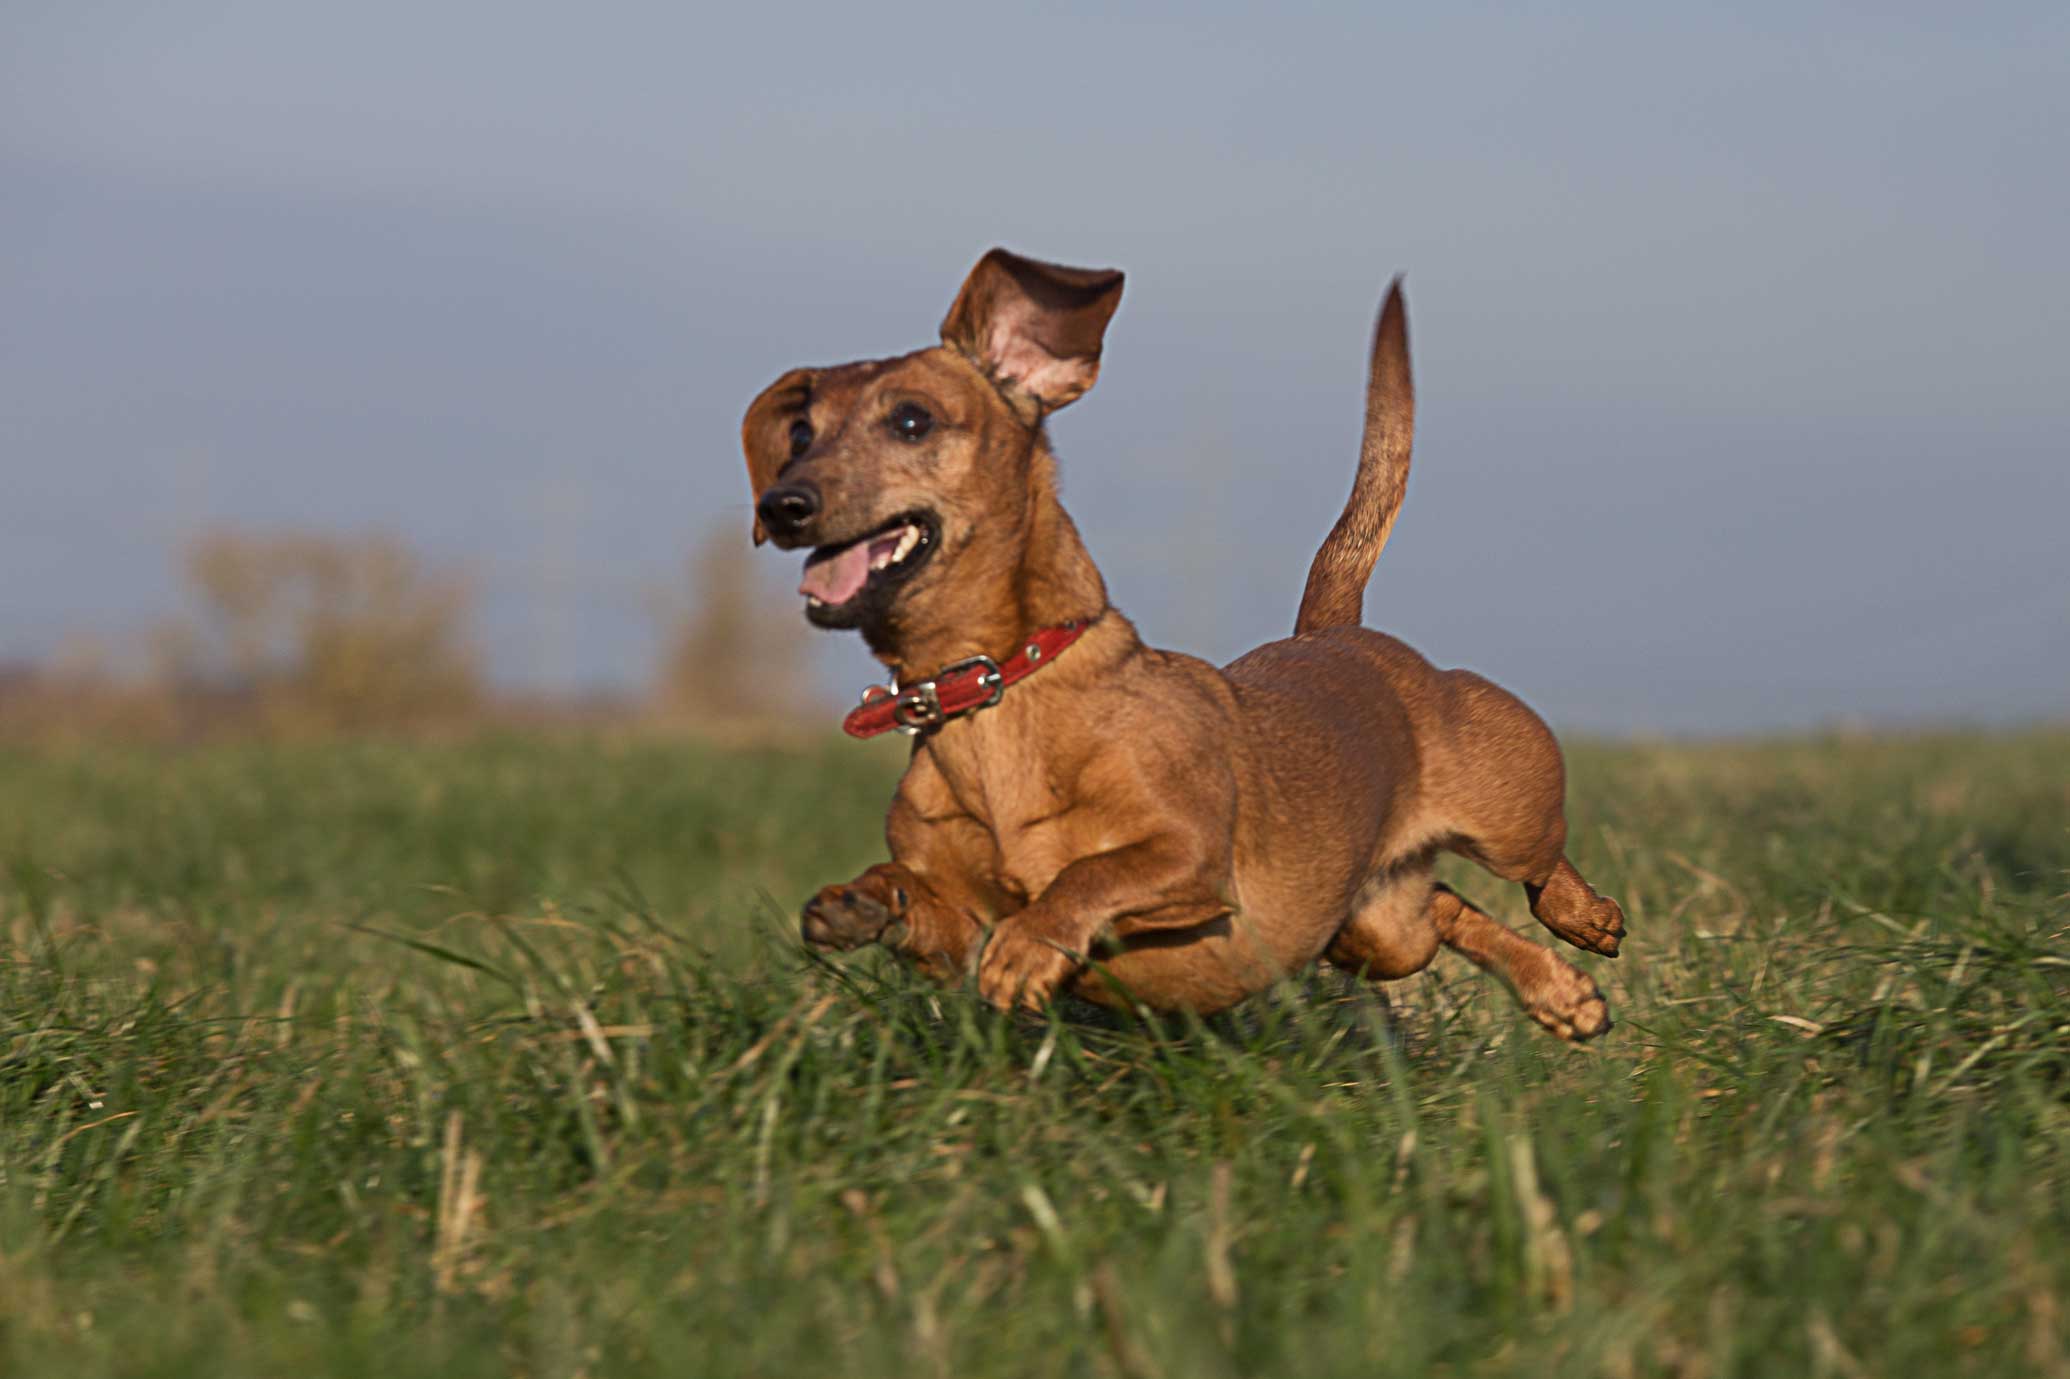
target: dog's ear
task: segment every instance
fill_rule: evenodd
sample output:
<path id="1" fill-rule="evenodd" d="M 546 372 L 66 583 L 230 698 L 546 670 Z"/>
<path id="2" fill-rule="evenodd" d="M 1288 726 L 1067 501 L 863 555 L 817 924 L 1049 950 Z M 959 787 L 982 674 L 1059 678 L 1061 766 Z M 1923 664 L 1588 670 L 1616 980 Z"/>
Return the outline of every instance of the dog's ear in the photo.
<path id="1" fill-rule="evenodd" d="M 1097 378 L 1104 331 L 1120 300 L 1124 275 L 1118 271 L 1068 268 L 1034 261 L 995 247 L 971 271 L 940 329 L 944 344 L 960 352 L 998 382 L 1033 398 L 1045 411 L 1064 406 L 1089 390 Z"/>
<path id="2" fill-rule="evenodd" d="M 775 483 L 778 472 L 793 455 L 792 431 L 795 425 L 806 418 L 815 375 L 810 369 L 799 368 L 786 373 L 768 387 L 751 403 L 742 424 L 742 441 L 752 488 L 751 502 Z M 753 542 L 759 547 L 768 537 L 759 517 L 753 523 Z"/>

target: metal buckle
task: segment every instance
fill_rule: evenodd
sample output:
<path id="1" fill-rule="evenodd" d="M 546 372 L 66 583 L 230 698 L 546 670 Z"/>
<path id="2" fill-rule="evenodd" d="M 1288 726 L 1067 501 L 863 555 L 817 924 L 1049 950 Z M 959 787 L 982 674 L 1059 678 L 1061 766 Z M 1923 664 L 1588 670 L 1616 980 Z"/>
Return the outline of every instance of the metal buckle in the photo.
<path id="1" fill-rule="evenodd" d="M 896 695 L 893 707 L 893 719 L 899 731 L 910 736 L 941 723 L 944 717 L 937 693 L 935 680 L 928 680 L 903 689 Z"/>
<path id="2" fill-rule="evenodd" d="M 958 712 L 970 712 L 997 704 L 1003 696 L 1004 688 L 1003 676 L 996 662 L 988 656 L 979 655 L 944 666 L 935 678 L 897 690 L 894 695 L 893 718 L 898 731 L 910 736 L 939 725 L 948 717 L 941 704 L 938 692 L 938 681 L 956 673 L 975 668 L 979 670 L 977 683 L 988 691 L 987 699 Z"/>
<path id="3" fill-rule="evenodd" d="M 944 677 L 952 673 L 975 667 L 983 667 L 977 683 L 990 689 L 988 698 L 980 704 L 973 705 L 969 711 L 990 707 L 997 704 L 1003 696 L 1004 687 L 1002 674 L 998 665 L 988 656 L 980 654 L 945 666 L 939 674 Z"/>

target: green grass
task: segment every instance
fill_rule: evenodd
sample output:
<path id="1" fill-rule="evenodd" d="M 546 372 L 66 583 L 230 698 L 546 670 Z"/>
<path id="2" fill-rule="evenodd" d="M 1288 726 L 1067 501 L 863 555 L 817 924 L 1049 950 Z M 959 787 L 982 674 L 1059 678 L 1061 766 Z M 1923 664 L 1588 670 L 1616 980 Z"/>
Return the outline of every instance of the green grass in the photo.
<path id="1" fill-rule="evenodd" d="M 1380 999 L 1325 975 L 1214 1020 L 1148 1028 L 1074 1009 L 1057 1021 L 1003 1018 L 870 957 L 835 966 L 807 959 L 789 936 L 798 901 L 873 858 L 896 749 L 731 755 L 683 745 L 580 742 L 0 754 L 0 1373 L 11 1375 L 1165 1375 L 2066 1375 L 2070 1347 L 2070 736 L 2060 734 L 1575 750 L 1571 802 L 1576 860 L 1631 916 L 1623 960 L 1589 959 L 1620 1023 L 1599 1046 L 1575 1051 L 1538 1034 L 1487 981 L 1450 958 Z M 1528 925 L 1516 895 L 1468 869 L 1449 878 L 1498 914 Z"/>

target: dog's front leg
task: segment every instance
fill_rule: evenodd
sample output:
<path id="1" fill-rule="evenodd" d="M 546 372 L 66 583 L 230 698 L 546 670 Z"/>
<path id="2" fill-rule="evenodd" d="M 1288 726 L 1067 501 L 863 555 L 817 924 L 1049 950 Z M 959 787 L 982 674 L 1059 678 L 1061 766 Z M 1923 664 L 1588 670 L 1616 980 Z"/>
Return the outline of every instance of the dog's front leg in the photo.
<path id="1" fill-rule="evenodd" d="M 1203 841 L 1170 834 L 1079 859 L 1066 866 L 1032 904 L 994 927 L 977 964 L 980 993 L 998 1008 L 1040 1008 L 1088 963 L 1095 943 L 1116 932 L 1189 927 L 1232 913 L 1228 861 Z"/>
<path id="2" fill-rule="evenodd" d="M 825 885 L 804 907 L 801 914 L 801 936 L 808 945 L 831 951 L 847 951 L 880 942 L 895 943 L 904 935 L 905 921 L 918 882 L 898 863 L 878 863 L 849 882 Z"/>
<path id="3" fill-rule="evenodd" d="M 948 903 L 926 881 L 902 863 L 894 861 L 875 864 L 850 882 L 827 885 L 805 906 L 801 916 L 801 935 L 808 945 L 836 952 L 880 943 L 907 958 L 933 979 L 950 983 L 968 974 L 983 938 L 983 925 L 968 909 Z"/>
<path id="4" fill-rule="evenodd" d="M 807 945 L 839 952 L 880 942 L 936 980 L 949 984 L 966 978 L 974 966 L 991 912 L 967 884 L 966 859 L 989 850 L 989 843 L 955 807 L 955 801 L 926 757 L 915 755 L 890 805 L 885 837 L 892 860 L 872 865 L 850 882 L 824 886 L 802 910 L 801 934 Z"/>

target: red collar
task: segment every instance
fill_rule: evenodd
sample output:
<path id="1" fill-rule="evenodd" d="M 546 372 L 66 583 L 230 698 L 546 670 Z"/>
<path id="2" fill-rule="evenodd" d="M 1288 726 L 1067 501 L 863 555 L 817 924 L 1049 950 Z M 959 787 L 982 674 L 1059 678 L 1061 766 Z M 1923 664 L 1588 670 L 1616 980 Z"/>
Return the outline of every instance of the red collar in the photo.
<path id="1" fill-rule="evenodd" d="M 904 687 L 872 686 L 864 692 L 861 704 L 846 715 L 842 726 L 851 737 L 870 738 L 895 728 L 910 735 L 938 726 L 948 719 L 998 703 L 1007 687 L 1045 666 L 1086 631 L 1089 623 L 1073 621 L 1035 631 L 1012 657 L 1001 663 L 981 655 L 947 665 L 932 679 Z"/>

